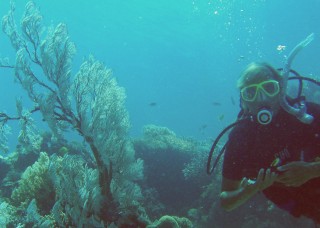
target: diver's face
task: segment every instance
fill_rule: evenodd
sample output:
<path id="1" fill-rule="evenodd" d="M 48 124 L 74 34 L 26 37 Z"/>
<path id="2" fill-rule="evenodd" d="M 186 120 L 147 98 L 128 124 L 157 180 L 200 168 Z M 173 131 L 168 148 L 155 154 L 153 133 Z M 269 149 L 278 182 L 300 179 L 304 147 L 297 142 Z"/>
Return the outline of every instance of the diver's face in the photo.
<path id="1" fill-rule="evenodd" d="M 275 80 L 271 78 L 265 77 L 263 78 L 257 78 L 251 81 L 245 86 L 241 89 L 241 97 L 243 108 L 255 116 L 262 108 L 265 108 L 272 112 L 273 116 L 277 113 L 280 108 L 280 90 L 279 83 Z"/>

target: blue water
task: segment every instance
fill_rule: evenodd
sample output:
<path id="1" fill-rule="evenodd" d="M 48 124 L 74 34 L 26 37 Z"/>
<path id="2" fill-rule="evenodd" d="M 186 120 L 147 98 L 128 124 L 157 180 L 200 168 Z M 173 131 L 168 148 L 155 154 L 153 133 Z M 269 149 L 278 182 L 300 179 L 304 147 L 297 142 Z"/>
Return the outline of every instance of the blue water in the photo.
<path id="1" fill-rule="evenodd" d="M 73 71 L 74 75 L 84 58 L 91 54 L 111 68 L 120 85 L 126 89 L 127 97 L 126 105 L 130 115 L 132 136 L 141 136 L 143 125 L 152 124 L 168 127 L 178 135 L 200 139 L 212 139 L 226 126 L 236 118 L 238 111 L 238 92 L 235 85 L 241 70 L 252 61 L 267 61 L 277 67 L 282 67 L 286 56 L 295 45 L 311 33 L 315 33 L 316 38 L 295 60 L 292 67 L 303 75 L 320 75 L 320 27 L 319 0 L 204 0 L 200 1 L 182 0 L 93 0 L 89 1 L 79 0 L 57 0 L 53 1 L 35 1 L 44 17 L 43 25 L 56 25 L 61 22 L 68 24 L 70 36 L 77 48 Z M 1 83 L 0 110 L 15 113 L 15 96 L 26 96 L 18 85 L 13 83 L 13 74 L 10 70 L 0 69 Z M 14 54 L 6 37 L 0 35 L 0 57 L 9 56 L 14 62 Z M 16 17 L 20 18 L 27 0 L 18 0 L 16 4 Z M 0 1 L 0 15 L 4 15 L 9 10 L 9 1 Z M 280 53 L 277 49 L 278 44 L 286 46 L 285 50 Z"/>

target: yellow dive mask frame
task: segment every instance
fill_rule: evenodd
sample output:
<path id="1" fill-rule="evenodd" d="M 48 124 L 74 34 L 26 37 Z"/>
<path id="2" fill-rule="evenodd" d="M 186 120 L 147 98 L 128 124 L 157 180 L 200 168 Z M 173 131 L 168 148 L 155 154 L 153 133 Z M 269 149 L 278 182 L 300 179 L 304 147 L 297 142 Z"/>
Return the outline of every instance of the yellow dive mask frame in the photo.
<path id="1" fill-rule="evenodd" d="M 275 80 L 266 80 L 268 81 L 263 81 L 260 83 L 256 84 L 252 84 L 241 89 L 240 92 L 241 96 L 244 101 L 252 102 L 255 101 L 257 96 L 258 92 L 263 91 L 267 96 L 272 97 L 277 96 L 275 95 L 279 94 L 280 90 L 279 82 Z"/>

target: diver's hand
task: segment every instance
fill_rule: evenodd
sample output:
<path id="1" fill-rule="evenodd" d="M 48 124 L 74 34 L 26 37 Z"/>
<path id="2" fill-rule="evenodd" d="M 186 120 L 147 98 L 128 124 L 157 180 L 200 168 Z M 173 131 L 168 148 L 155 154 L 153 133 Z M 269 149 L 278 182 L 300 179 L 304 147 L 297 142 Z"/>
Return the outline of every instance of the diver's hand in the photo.
<path id="1" fill-rule="evenodd" d="M 240 187 L 247 188 L 252 188 L 256 190 L 256 191 L 260 191 L 265 189 L 272 185 L 277 178 L 277 174 L 275 172 L 271 172 L 270 168 L 266 170 L 262 168 L 263 169 L 260 169 L 256 179 L 255 181 L 250 180 L 246 178 L 243 178 L 241 182 Z"/>
<path id="2" fill-rule="evenodd" d="M 221 205 L 225 210 L 230 211 L 238 207 L 254 196 L 258 192 L 268 187 L 273 184 L 277 177 L 277 174 L 268 169 L 266 170 L 261 168 L 258 174 L 256 180 L 251 180 L 245 177 L 240 181 L 242 182 L 237 181 L 237 182 L 225 179 L 223 179 L 222 184 L 222 188 L 223 190 L 220 195 Z"/>
<path id="3" fill-rule="evenodd" d="M 282 172 L 278 177 L 276 181 L 281 183 L 287 186 L 294 187 L 298 187 L 305 183 L 309 180 L 315 177 L 313 170 L 314 171 L 313 163 L 310 163 L 302 161 L 297 161 L 295 162 L 291 162 L 285 165 L 281 166 L 280 166 L 276 169 L 281 172 Z"/>
<path id="4" fill-rule="evenodd" d="M 263 169 L 260 169 L 255 183 L 254 184 L 254 185 L 257 189 L 261 191 L 269 187 L 274 183 L 277 178 L 278 174 L 274 173 L 276 172 L 271 172 L 270 168 L 269 168 L 266 170 L 262 168 Z"/>

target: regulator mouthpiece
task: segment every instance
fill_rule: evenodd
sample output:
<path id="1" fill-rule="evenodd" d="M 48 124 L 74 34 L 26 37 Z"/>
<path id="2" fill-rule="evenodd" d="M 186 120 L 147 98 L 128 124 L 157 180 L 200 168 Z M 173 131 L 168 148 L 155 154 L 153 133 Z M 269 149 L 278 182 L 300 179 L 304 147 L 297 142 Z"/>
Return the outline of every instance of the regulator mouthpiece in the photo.
<path id="1" fill-rule="evenodd" d="M 260 124 L 265 125 L 269 124 L 272 120 L 272 113 L 269 109 L 265 108 L 262 108 L 257 114 L 257 120 Z"/>

